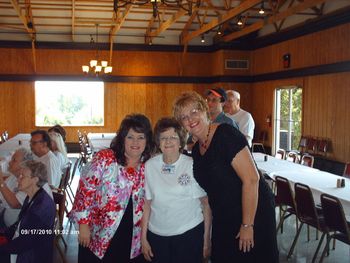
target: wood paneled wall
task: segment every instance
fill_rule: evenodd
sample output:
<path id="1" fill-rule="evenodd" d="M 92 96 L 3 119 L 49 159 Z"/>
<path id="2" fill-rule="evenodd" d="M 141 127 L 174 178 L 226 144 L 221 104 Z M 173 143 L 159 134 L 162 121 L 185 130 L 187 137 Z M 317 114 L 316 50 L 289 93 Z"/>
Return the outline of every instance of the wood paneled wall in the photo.
<path id="1" fill-rule="evenodd" d="M 290 40 L 253 51 L 251 61 L 253 75 L 276 72 L 283 70 L 288 70 L 283 68 L 283 55 L 289 53 L 291 56 L 291 65 L 289 69 L 294 69 L 313 66 L 333 63 L 337 62 L 350 60 L 350 24 L 346 24 Z"/>
<path id="2" fill-rule="evenodd" d="M 76 129 L 97 132 L 115 132 L 124 115 L 135 112 L 141 112 L 147 115 L 153 123 L 162 116 L 170 115 L 173 101 L 182 91 L 195 90 L 202 94 L 208 88 L 219 86 L 229 89 L 237 89 L 241 94 L 241 106 L 252 113 L 258 130 L 269 130 L 268 145 L 272 146 L 272 128 L 266 122 L 266 117 L 273 114 L 274 89 L 284 86 L 298 85 L 303 88 L 303 134 L 312 136 L 329 138 L 332 142 L 331 158 L 350 163 L 350 111 L 349 107 L 350 87 L 350 72 L 250 83 L 181 84 L 161 83 L 105 83 L 105 127 L 67 127 L 69 141 L 76 141 Z M 113 55 L 113 74 L 123 76 L 171 76 L 175 78 L 182 72 L 184 76 L 256 75 L 283 71 L 282 54 L 291 53 L 291 70 L 306 67 L 350 60 L 350 24 L 346 24 L 253 51 L 219 51 L 211 53 L 188 53 L 184 58 L 180 52 L 115 51 Z M 29 132 L 35 128 L 34 82 L 0 82 L 0 132 L 7 129 L 11 135 L 21 132 Z M 59 50 L 37 49 L 37 74 L 81 75 L 80 66 L 94 56 L 94 51 L 78 50 Z M 0 56 L 4 62 L 0 70 L 0 74 L 34 74 L 31 49 L 18 49 L 0 48 Z M 241 71 L 224 70 L 224 62 L 226 58 L 235 59 L 250 59 L 251 70 Z M 108 57 L 108 53 L 104 52 L 103 56 Z"/>

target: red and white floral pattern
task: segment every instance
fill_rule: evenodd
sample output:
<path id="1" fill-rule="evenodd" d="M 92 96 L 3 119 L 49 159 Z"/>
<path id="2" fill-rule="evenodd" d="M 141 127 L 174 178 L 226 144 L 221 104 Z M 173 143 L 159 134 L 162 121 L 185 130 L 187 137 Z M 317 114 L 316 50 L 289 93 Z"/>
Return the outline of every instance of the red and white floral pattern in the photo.
<path id="1" fill-rule="evenodd" d="M 141 252 L 141 220 L 143 212 L 144 196 L 144 164 L 142 164 L 138 170 L 131 168 L 126 168 L 118 164 L 112 150 L 108 149 L 99 152 L 95 155 L 91 162 L 84 167 L 79 184 L 72 210 L 68 215 L 76 224 L 88 224 L 91 231 L 91 241 L 89 247 L 92 252 L 102 259 L 121 221 L 131 195 L 132 196 L 133 206 L 133 222 L 134 222 L 132 243 L 130 257 L 131 258 L 138 256 Z"/>

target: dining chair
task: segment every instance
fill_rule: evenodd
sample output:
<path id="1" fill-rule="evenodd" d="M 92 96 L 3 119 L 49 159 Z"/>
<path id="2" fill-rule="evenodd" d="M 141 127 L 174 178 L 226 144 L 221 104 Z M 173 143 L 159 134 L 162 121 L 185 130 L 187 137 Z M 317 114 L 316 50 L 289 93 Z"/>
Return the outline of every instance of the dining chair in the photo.
<path id="1" fill-rule="evenodd" d="M 75 191 L 73 191 L 72 185 L 76 172 L 77 174 L 77 169 L 79 164 L 81 161 L 81 156 L 75 161 L 71 174 L 70 179 L 67 186 L 67 192 L 69 192 L 74 202 L 75 195 Z"/>
<path id="2" fill-rule="evenodd" d="M 281 229 L 281 233 L 283 233 L 283 224 L 285 220 L 286 219 L 292 215 L 296 215 L 296 204 L 294 198 L 293 192 L 288 179 L 284 177 L 278 176 L 276 176 L 275 179 L 276 192 L 275 199 L 275 206 L 278 206 L 280 210 L 279 223 L 276 231 L 277 233 L 279 229 Z M 298 220 L 296 217 L 296 225 L 298 229 Z"/>
<path id="3" fill-rule="evenodd" d="M 56 215 L 54 227 L 55 238 L 54 239 L 54 244 L 58 251 L 60 255 L 63 262 L 65 263 L 66 261 L 65 254 L 62 250 L 59 244 L 59 240 L 62 240 L 63 245 L 65 250 L 67 248 L 67 244 L 62 234 L 63 230 L 63 220 L 65 209 L 65 202 L 66 200 L 65 193 L 55 192 L 53 192 L 53 196 L 54 202 L 56 205 Z"/>
<path id="4" fill-rule="evenodd" d="M 278 149 L 276 152 L 275 158 L 281 159 L 284 160 L 286 156 L 286 151 L 283 149 Z"/>
<path id="5" fill-rule="evenodd" d="M 317 147 L 317 140 L 315 138 L 309 137 L 307 141 L 306 150 L 306 152 L 310 154 L 313 153 L 313 154 L 316 153 Z"/>
<path id="6" fill-rule="evenodd" d="M 298 147 L 298 149 L 301 154 L 302 155 L 306 150 L 307 143 L 308 141 L 308 137 L 306 136 L 301 136 Z"/>
<path id="7" fill-rule="evenodd" d="M 267 131 L 261 131 L 257 140 L 254 140 L 253 144 L 252 142 L 252 152 L 259 152 L 266 153 L 264 146 L 267 139 Z"/>
<path id="8" fill-rule="evenodd" d="M 299 161 L 299 158 L 298 153 L 294 152 L 295 151 L 292 151 L 288 152 L 288 153 L 286 157 L 286 160 L 289 161 L 296 163 L 300 162 Z"/>
<path id="9" fill-rule="evenodd" d="M 324 248 L 319 262 L 322 263 L 326 253 L 329 249 L 329 244 L 331 239 L 335 239 L 340 241 L 350 246 L 350 223 L 346 219 L 342 204 L 337 197 L 327 194 L 321 194 L 321 201 L 323 212 L 325 223 L 327 227 L 327 231 L 328 233 L 326 246 Z M 334 234 L 330 234 L 331 231 Z"/>
<path id="10" fill-rule="evenodd" d="M 343 176 L 349 178 L 350 180 L 350 163 L 346 163 L 345 166 L 343 174 Z"/>
<path id="11" fill-rule="evenodd" d="M 324 156 L 326 156 L 328 151 L 328 140 L 323 138 L 324 139 L 320 139 L 317 144 L 317 155 Z"/>
<path id="12" fill-rule="evenodd" d="M 322 235 L 315 252 L 312 261 L 312 263 L 316 262 L 316 258 L 321 246 L 325 236 L 327 233 L 326 226 L 322 215 L 322 211 L 320 208 L 316 208 L 313 196 L 311 189 L 307 185 L 300 183 L 295 183 L 294 188 L 296 208 L 297 216 L 300 222 L 300 225 L 298 229 L 287 257 L 289 259 L 293 253 L 296 244 L 304 224 L 308 225 L 307 233 L 308 241 L 310 240 L 309 231 L 309 226 L 314 227 L 317 231 L 321 231 Z"/>
<path id="13" fill-rule="evenodd" d="M 313 167 L 314 163 L 314 157 L 308 154 L 306 154 L 302 156 L 300 163 L 302 165 L 310 167 Z"/>

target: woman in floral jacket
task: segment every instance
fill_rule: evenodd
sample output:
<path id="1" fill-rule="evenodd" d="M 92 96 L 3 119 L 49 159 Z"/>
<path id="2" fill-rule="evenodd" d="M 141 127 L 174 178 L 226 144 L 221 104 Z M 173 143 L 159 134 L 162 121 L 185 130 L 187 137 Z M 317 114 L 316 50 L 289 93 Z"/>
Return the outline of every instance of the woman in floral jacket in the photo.
<path id="1" fill-rule="evenodd" d="M 151 126 L 149 120 L 143 114 L 127 115 L 122 122 L 117 135 L 112 141 L 110 149 L 102 150 L 95 155 L 91 162 L 87 164 L 83 170 L 72 211 L 70 213 L 70 218 L 79 225 L 79 245 L 78 262 L 116 262 L 121 263 L 142 262 L 140 236 L 141 238 L 141 220 L 143 212 L 144 196 L 144 162 L 149 159 L 153 148 Z"/>

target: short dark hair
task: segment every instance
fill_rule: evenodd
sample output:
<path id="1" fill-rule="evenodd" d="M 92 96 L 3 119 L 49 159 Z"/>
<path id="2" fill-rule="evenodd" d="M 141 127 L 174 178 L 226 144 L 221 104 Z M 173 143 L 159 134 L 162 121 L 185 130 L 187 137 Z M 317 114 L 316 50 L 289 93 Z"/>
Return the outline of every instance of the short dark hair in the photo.
<path id="1" fill-rule="evenodd" d="M 43 130 L 36 130 L 31 132 L 31 137 L 35 136 L 33 135 L 38 135 L 38 134 L 42 135 L 42 139 L 45 143 L 46 142 L 48 148 L 51 149 L 51 139 L 47 131 Z"/>
<path id="2" fill-rule="evenodd" d="M 118 163 L 124 166 L 128 164 L 126 163 L 125 150 L 125 138 L 131 128 L 136 132 L 145 134 L 146 140 L 146 146 L 144 151 L 142 154 L 141 162 L 146 162 L 150 158 L 154 148 L 154 144 L 152 138 L 152 130 L 151 125 L 149 119 L 145 115 L 141 114 L 132 114 L 126 116 L 122 121 L 118 131 L 116 137 L 114 137 L 111 143 L 110 147 L 114 152 Z"/>
<path id="3" fill-rule="evenodd" d="M 66 132 L 65 130 L 61 125 L 57 124 L 55 125 L 47 130 L 49 131 L 47 132 L 55 132 L 60 134 L 61 135 L 64 142 L 66 141 Z"/>
<path id="4" fill-rule="evenodd" d="M 208 96 L 209 94 L 213 94 L 215 96 L 220 98 L 220 102 L 225 102 L 227 99 L 227 95 L 226 91 L 222 88 L 212 88 L 214 89 L 210 89 L 206 91 L 205 95 Z"/>
<path id="5" fill-rule="evenodd" d="M 155 126 L 154 131 L 154 141 L 158 149 L 160 145 L 160 133 L 164 132 L 170 129 L 170 128 L 174 128 L 175 131 L 179 137 L 180 141 L 180 149 L 181 153 L 185 146 L 186 140 L 186 132 L 179 122 L 174 118 L 172 117 L 166 117 L 159 119 Z"/>

